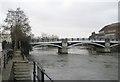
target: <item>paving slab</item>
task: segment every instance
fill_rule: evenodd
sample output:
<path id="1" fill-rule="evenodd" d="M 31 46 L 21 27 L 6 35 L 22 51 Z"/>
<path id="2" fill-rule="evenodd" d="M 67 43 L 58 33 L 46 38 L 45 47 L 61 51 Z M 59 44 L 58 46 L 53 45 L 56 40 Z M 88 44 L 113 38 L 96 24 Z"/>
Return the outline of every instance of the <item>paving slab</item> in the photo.
<path id="1" fill-rule="evenodd" d="M 6 68 L 3 68 L 2 75 L 2 80 L 9 80 L 10 74 L 11 74 L 12 66 L 13 61 L 11 60 L 10 59 L 7 65 L 6 63 Z"/>

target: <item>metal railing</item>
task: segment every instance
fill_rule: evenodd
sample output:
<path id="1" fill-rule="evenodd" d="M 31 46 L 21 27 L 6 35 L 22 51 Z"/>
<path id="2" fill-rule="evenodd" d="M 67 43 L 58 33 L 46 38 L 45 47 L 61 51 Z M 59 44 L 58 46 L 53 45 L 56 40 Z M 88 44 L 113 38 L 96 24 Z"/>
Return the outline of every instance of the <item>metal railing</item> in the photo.
<path id="1" fill-rule="evenodd" d="M 6 64 L 8 63 L 7 51 L 5 49 L 3 52 L 3 67 L 6 68 Z"/>
<path id="2" fill-rule="evenodd" d="M 9 49 L 7 49 L 2 51 L 3 57 L 3 67 L 6 68 L 6 64 L 8 64 L 9 60 L 12 59 L 13 53 L 9 53 L 8 55 Z M 10 55 L 11 55 L 11 56 L 10 57 Z"/>
<path id="3" fill-rule="evenodd" d="M 45 77 L 46 76 L 51 82 L 55 82 L 46 74 L 48 73 L 45 73 L 45 71 L 42 66 L 41 64 L 41 66 L 35 62 L 33 60 L 33 66 L 34 64 L 33 71 L 33 82 L 44 82 L 45 80 L 44 76 Z"/>
<path id="4" fill-rule="evenodd" d="M 53 39 L 49 39 L 45 38 L 47 39 L 42 39 L 31 41 L 32 42 L 48 42 L 61 41 L 64 39 L 67 39 L 67 41 L 79 41 L 84 40 L 82 41 L 88 40 L 92 40 L 105 41 L 106 38 L 65 38 Z M 110 39 L 110 41 L 119 41 L 116 39 Z"/>

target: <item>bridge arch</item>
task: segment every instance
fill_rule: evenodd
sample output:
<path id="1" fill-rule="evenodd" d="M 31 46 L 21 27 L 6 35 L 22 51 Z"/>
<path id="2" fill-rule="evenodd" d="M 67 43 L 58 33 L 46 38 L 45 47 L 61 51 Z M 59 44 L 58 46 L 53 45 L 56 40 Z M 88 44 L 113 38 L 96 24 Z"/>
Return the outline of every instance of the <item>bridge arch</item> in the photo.
<path id="1" fill-rule="evenodd" d="M 82 44 L 89 44 L 99 46 L 104 48 L 106 46 L 96 43 L 84 43 L 80 42 L 80 43 L 73 44 L 67 47 L 70 48 L 74 46 L 76 46 Z"/>
<path id="2" fill-rule="evenodd" d="M 120 46 L 120 44 L 114 44 L 109 47 L 113 48 L 112 47 Z"/>
<path id="3" fill-rule="evenodd" d="M 61 46 L 53 44 L 39 44 L 32 47 L 35 48 L 41 46 L 52 46 L 60 48 L 63 48 Z"/>

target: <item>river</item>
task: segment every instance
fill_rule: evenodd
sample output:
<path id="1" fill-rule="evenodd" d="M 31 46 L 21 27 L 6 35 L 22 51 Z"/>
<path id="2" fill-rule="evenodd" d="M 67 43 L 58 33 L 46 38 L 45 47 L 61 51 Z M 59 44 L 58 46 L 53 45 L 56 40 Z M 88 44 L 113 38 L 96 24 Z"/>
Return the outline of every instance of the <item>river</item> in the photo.
<path id="1" fill-rule="evenodd" d="M 99 53 L 95 51 L 90 51 L 84 48 L 82 48 L 79 46 L 71 48 L 67 51 L 70 53 L 66 54 L 59 54 L 57 53 L 58 49 L 56 48 L 48 48 L 34 49 L 34 50 L 30 52 L 30 59 L 38 62 L 43 65 L 43 69 L 44 68 L 46 73 L 54 80 L 118 80 L 118 54 L 120 54 L 120 53 L 116 52 L 108 53 Z"/>

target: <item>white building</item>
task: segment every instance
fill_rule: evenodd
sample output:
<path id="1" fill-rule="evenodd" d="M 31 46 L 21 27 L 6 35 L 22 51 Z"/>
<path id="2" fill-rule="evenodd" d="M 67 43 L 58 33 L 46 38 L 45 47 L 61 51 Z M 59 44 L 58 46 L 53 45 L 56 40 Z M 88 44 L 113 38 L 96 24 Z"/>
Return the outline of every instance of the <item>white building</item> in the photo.
<path id="1" fill-rule="evenodd" d="M 11 35 L 9 34 L 0 34 L 0 44 L 1 42 L 6 40 L 7 42 L 11 42 Z"/>

